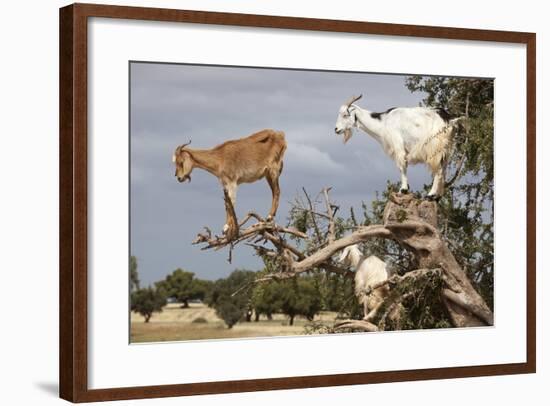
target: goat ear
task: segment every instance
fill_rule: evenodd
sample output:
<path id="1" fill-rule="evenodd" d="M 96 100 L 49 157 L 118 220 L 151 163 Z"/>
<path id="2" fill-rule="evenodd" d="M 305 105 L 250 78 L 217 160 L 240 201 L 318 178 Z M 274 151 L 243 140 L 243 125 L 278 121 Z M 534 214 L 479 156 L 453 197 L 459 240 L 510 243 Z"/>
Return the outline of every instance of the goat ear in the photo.
<path id="1" fill-rule="evenodd" d="M 194 162 L 192 154 L 188 151 L 183 149 L 180 152 L 181 156 L 187 161 L 192 161 Z"/>
<path id="2" fill-rule="evenodd" d="M 173 154 L 172 158 L 172 162 L 175 163 L 178 156 L 180 155 L 181 151 L 181 146 L 178 146 Z"/>

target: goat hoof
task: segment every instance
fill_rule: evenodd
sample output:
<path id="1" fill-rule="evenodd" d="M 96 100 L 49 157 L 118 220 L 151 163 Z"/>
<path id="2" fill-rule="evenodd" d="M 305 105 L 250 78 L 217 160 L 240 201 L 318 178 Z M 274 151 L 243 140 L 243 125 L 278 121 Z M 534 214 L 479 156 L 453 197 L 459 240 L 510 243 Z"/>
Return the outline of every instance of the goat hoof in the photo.
<path id="1" fill-rule="evenodd" d="M 399 192 L 399 193 L 403 194 L 407 194 L 409 193 L 409 189 L 407 188 L 401 188 Z"/>
<path id="2" fill-rule="evenodd" d="M 439 201 L 441 198 L 441 196 L 435 195 L 427 195 L 427 200 L 432 201 L 439 202 Z"/>

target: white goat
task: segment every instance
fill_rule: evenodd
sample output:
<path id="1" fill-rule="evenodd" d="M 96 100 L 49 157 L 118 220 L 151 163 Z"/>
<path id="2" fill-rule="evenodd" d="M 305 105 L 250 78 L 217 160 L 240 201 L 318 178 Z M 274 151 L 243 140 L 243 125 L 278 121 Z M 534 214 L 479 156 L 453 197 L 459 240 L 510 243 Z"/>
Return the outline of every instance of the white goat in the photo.
<path id="1" fill-rule="evenodd" d="M 381 113 L 375 113 L 359 107 L 353 103 L 360 99 L 362 95 L 352 98 L 340 108 L 335 127 L 336 134 L 344 134 L 344 144 L 352 137 L 352 127 L 360 128 L 379 142 L 387 155 L 394 160 L 401 174 L 401 184 L 400 191 L 404 193 L 408 192 L 407 164 L 425 163 L 430 167 L 433 177 L 433 183 L 427 198 L 435 199 L 443 195 L 445 179 L 445 172 L 448 156 L 452 142 L 452 133 L 457 124 L 463 117 L 452 119 L 445 110 L 425 107 L 393 108 Z"/>
<path id="2" fill-rule="evenodd" d="M 388 280 L 388 274 L 385 262 L 373 255 L 372 256 L 364 257 L 357 244 L 346 247 L 340 255 L 339 261 L 345 265 L 354 267 L 356 269 L 355 276 L 355 293 L 358 299 L 359 303 L 363 305 L 364 313 L 364 320 L 370 321 L 375 317 L 380 307 L 389 293 L 389 289 L 387 285 L 374 289 L 368 296 L 365 291 L 377 283 Z"/>

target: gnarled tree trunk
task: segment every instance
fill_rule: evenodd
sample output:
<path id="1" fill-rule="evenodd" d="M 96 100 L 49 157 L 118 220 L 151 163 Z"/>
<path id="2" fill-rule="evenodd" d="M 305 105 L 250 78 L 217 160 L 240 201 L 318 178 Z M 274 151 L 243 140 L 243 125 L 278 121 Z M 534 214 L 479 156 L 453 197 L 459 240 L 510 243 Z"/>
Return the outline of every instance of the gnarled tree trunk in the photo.
<path id="1" fill-rule="evenodd" d="M 441 293 L 453 324 L 458 327 L 493 325 L 493 314 L 483 299 L 473 287 L 469 279 L 454 257 L 449 248 L 437 230 L 438 206 L 436 202 L 416 199 L 411 195 L 392 194 L 390 199 L 385 208 L 383 219 L 385 228 L 391 232 L 393 238 L 415 254 L 419 268 L 438 268 L 442 270 L 446 286 Z"/>

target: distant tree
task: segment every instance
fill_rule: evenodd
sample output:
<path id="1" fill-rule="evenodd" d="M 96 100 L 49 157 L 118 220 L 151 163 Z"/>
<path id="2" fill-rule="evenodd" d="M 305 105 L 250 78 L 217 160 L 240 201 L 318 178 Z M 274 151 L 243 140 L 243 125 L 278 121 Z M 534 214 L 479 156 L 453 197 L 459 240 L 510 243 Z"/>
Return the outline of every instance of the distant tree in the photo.
<path id="1" fill-rule="evenodd" d="M 139 289 L 131 293 L 131 310 L 141 314 L 145 318 L 145 322 L 148 323 L 151 317 L 154 312 L 161 312 L 163 307 L 166 305 L 166 298 L 163 293 L 163 292 L 151 287 L 146 287 L 148 288 Z"/>
<path id="2" fill-rule="evenodd" d="M 362 318 L 363 314 L 363 307 L 358 302 L 354 292 L 354 279 L 343 277 L 340 275 L 318 271 L 314 277 L 317 279 L 322 301 L 322 309 L 338 313 L 338 317 L 355 318 Z"/>
<path id="3" fill-rule="evenodd" d="M 194 278 L 193 282 L 193 286 L 192 290 L 193 292 L 192 299 L 196 299 L 200 300 L 204 302 L 209 293 L 213 287 L 214 283 L 213 281 Z"/>
<path id="4" fill-rule="evenodd" d="M 172 297 L 182 304 L 184 308 L 189 307 L 189 300 L 203 300 L 212 286 L 213 282 L 204 280 L 196 279 L 194 273 L 178 268 L 171 274 L 166 277 L 165 280 L 157 282 L 156 285 L 157 289 L 162 290 L 167 297 Z"/>
<path id="5" fill-rule="evenodd" d="M 310 322 L 322 309 L 321 293 L 318 285 L 313 277 L 307 276 L 302 276 L 283 282 L 284 286 L 281 305 L 282 312 L 289 317 L 289 325 L 293 325 L 295 317 L 299 315 L 306 317 Z"/>
<path id="6" fill-rule="evenodd" d="M 217 280 L 214 284 L 208 299 L 209 305 L 215 309 L 217 315 L 224 321 L 228 328 L 231 328 L 245 316 L 250 306 L 251 294 L 250 289 L 243 289 L 238 294 L 232 295 L 247 284 L 252 282 L 255 278 L 256 273 L 252 271 L 237 269 L 230 274 L 227 278 Z"/>
<path id="7" fill-rule="evenodd" d="M 274 282 L 270 282 L 268 283 L 256 284 L 252 292 L 252 306 L 255 312 L 255 321 L 259 321 L 260 315 L 264 314 L 270 320 L 272 319 L 272 315 L 277 312 L 280 312 L 283 298 L 283 291 L 282 284 Z"/>
<path id="8" fill-rule="evenodd" d="M 237 323 L 242 319 L 244 310 L 239 304 L 238 302 L 231 300 L 227 297 L 223 297 L 217 304 L 215 308 L 216 309 L 216 313 L 225 323 L 229 330 Z"/>
<path id="9" fill-rule="evenodd" d="M 132 292 L 139 289 L 140 287 L 140 282 L 138 272 L 138 266 L 137 259 L 133 254 L 130 258 L 130 291 Z"/>

